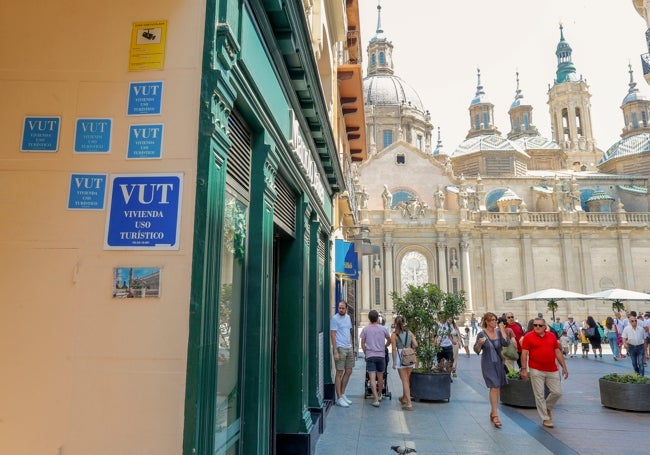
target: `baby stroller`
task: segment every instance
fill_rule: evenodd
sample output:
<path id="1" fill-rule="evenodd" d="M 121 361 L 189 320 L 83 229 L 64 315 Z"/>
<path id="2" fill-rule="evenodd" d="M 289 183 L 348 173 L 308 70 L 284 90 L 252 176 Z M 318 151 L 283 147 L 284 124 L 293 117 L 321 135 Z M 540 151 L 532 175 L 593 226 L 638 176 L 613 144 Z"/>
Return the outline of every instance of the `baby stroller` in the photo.
<path id="1" fill-rule="evenodd" d="M 388 347 L 385 350 L 385 370 L 383 374 L 383 378 L 384 382 L 382 391 L 381 392 L 384 397 L 392 401 L 392 393 L 388 389 L 388 370 L 389 358 Z M 365 375 L 364 394 L 364 398 L 373 397 L 372 389 L 368 372 L 366 371 Z"/>

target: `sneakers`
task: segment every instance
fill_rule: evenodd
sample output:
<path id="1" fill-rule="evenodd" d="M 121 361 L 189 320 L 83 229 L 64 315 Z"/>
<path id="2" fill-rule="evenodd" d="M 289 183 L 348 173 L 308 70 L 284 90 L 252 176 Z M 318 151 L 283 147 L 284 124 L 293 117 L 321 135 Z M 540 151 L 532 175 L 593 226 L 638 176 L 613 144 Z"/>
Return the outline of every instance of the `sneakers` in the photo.
<path id="1" fill-rule="evenodd" d="M 346 408 L 350 406 L 343 398 L 344 397 L 340 397 L 336 402 L 336 405 Z"/>
<path id="2" fill-rule="evenodd" d="M 380 407 L 380 402 L 379 400 L 375 400 L 372 404 L 372 406 L 377 408 Z"/>
<path id="3" fill-rule="evenodd" d="M 345 394 L 340 397 L 341 398 L 349 405 L 353 404 L 352 403 L 352 401 L 348 399 L 346 395 Z"/>

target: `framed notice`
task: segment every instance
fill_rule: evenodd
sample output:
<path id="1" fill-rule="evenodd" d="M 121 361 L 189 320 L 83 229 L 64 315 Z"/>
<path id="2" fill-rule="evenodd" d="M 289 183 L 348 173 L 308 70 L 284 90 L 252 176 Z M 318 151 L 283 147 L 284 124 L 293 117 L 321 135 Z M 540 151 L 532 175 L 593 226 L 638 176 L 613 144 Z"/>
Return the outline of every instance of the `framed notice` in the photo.
<path id="1" fill-rule="evenodd" d="M 21 151 L 26 152 L 58 152 L 61 121 L 61 117 L 25 117 L 23 127 Z"/>
<path id="2" fill-rule="evenodd" d="M 179 174 L 111 175 L 110 205 L 107 218 L 106 230 L 105 249 L 175 250 L 179 249 L 179 232 L 183 177 Z"/>
<path id="3" fill-rule="evenodd" d="M 167 33 L 167 20 L 156 20 L 158 21 L 139 22 L 133 23 L 132 27 L 129 60 L 129 71 L 158 70 L 164 68 L 166 35 Z"/>

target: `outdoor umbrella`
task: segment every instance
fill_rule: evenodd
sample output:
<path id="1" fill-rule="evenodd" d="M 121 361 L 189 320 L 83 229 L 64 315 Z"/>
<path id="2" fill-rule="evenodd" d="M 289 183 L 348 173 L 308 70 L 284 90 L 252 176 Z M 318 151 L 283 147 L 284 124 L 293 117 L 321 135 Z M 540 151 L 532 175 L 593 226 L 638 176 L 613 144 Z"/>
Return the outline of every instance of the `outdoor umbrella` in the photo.
<path id="1" fill-rule="evenodd" d="M 552 288 L 545 289 L 508 300 L 511 301 L 538 300 L 546 300 L 548 308 L 552 310 L 553 322 L 555 319 L 555 309 L 557 309 L 557 300 L 584 300 L 592 298 L 586 295 L 570 291 Z"/>
<path id="2" fill-rule="evenodd" d="M 624 308 L 622 301 L 628 301 L 632 300 L 639 301 L 650 301 L 650 294 L 623 289 L 615 288 L 587 295 L 590 298 L 600 300 L 612 300 L 612 309 L 619 311 L 623 310 Z"/>

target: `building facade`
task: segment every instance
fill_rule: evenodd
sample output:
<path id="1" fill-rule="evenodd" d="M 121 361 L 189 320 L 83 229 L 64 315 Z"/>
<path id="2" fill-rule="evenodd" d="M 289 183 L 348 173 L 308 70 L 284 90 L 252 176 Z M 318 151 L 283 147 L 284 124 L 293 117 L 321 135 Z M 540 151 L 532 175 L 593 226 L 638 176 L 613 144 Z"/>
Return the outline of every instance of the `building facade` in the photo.
<path id="1" fill-rule="evenodd" d="M 333 238 L 343 225 L 358 223 L 341 215 L 353 212 L 352 163 L 366 158 L 357 1 L 227 1 L 169 1 L 154 5 L 141 1 L 91 5 L 81 2 L 43 4 L 10 2 L 0 20 L 5 34 L 22 38 L 2 43 L 0 149 L 2 192 L 0 207 L 7 214 L 1 223 L 2 287 L 8 291 L 0 313 L 2 371 L 0 452 L 16 454 L 231 454 L 310 453 L 324 424 L 331 388 L 328 328 L 334 293 Z"/>
<path id="2" fill-rule="evenodd" d="M 355 169 L 357 192 L 361 197 L 360 219 L 372 243 L 381 246 L 380 254 L 364 258 L 362 281 L 362 312 L 374 308 L 389 314 L 392 310 L 392 292 L 403 293 L 409 284 L 436 283 L 444 290 L 465 292 L 469 313 L 513 311 L 522 322 L 547 311 L 546 302 L 512 302 L 508 299 L 546 288 L 562 288 L 586 294 L 617 287 L 647 291 L 650 268 L 650 215 L 648 196 L 647 109 L 647 100 L 638 91 L 631 69 L 627 96 L 622 88 L 624 126 L 621 140 L 605 151 L 597 149 L 591 124 L 590 88 L 577 73 L 572 61 L 572 51 L 562 27 L 556 53 L 558 65 L 547 95 L 553 133 L 550 139 L 543 137 L 534 125 L 531 106 L 526 104 L 517 73 L 515 98 L 509 108 L 510 130 L 504 137 L 494 123 L 494 105 L 488 98 L 478 70 L 476 92 L 469 104 L 469 129 L 465 140 L 450 151 L 443 147 L 439 133 L 436 147 L 421 147 L 417 136 L 432 130 L 431 120 L 417 93 L 397 75 L 392 60 L 393 47 L 380 24 L 374 37 L 367 46 L 368 73 L 364 81 L 369 157 Z M 599 319 L 611 313 L 609 302 L 590 301 L 563 302 L 556 314 L 563 318 L 573 312 L 579 319 L 591 315 Z M 372 66 L 373 56 L 383 52 L 388 71 Z"/>

